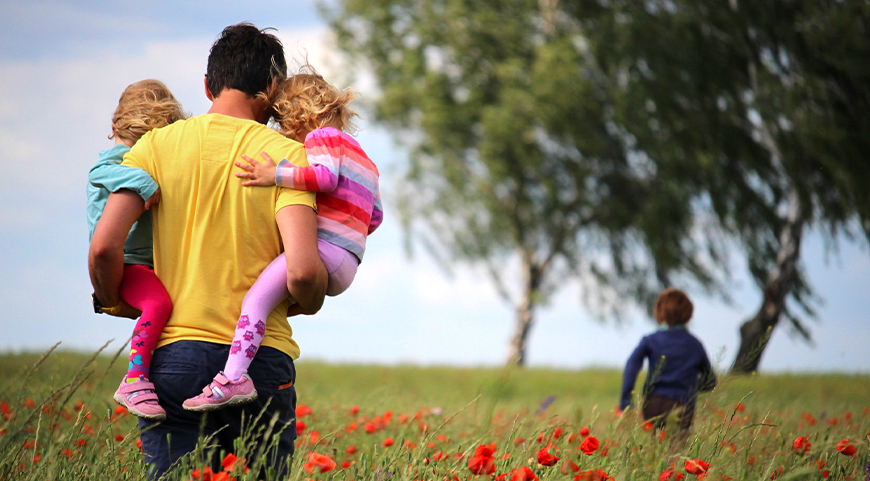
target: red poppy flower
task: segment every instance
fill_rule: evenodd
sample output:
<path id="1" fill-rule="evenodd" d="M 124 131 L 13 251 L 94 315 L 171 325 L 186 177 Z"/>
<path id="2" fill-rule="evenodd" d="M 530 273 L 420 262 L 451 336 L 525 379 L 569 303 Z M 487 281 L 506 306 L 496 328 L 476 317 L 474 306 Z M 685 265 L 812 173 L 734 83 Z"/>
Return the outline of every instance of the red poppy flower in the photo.
<path id="1" fill-rule="evenodd" d="M 364 428 L 366 433 L 370 434 L 374 433 L 377 429 L 377 428 L 374 423 L 370 422 L 366 422 L 365 424 L 365 428 Z"/>
<path id="2" fill-rule="evenodd" d="M 551 466 L 555 465 L 560 458 L 553 455 L 549 452 L 549 445 L 540 450 L 537 455 L 537 461 L 540 465 L 547 466 Z"/>
<path id="3" fill-rule="evenodd" d="M 662 472 L 659 477 L 659 481 L 678 481 L 683 480 L 685 476 L 680 472 L 676 471 L 673 469 L 669 469 Z"/>
<path id="4" fill-rule="evenodd" d="M 837 451 L 844 455 L 849 456 L 853 456 L 856 452 L 856 447 L 850 443 L 849 439 L 844 439 L 837 443 L 836 447 Z"/>
<path id="5" fill-rule="evenodd" d="M 740 402 L 735 406 L 735 411 L 738 412 L 742 413 L 745 411 L 745 407 L 744 403 Z"/>
<path id="6" fill-rule="evenodd" d="M 350 461 L 345 460 L 340 463 L 341 467 L 345 469 L 349 468 L 351 465 Z"/>
<path id="7" fill-rule="evenodd" d="M 328 456 L 313 452 L 309 453 L 309 461 L 303 464 L 303 467 L 309 474 L 316 470 L 320 473 L 325 473 L 335 469 L 337 463 Z"/>
<path id="8" fill-rule="evenodd" d="M 355 454 L 358 451 L 355 445 L 349 445 L 347 449 L 346 450 L 346 454 L 349 455 Z"/>
<path id="9" fill-rule="evenodd" d="M 303 404 L 298 404 L 295 410 L 296 417 L 299 418 L 312 414 L 313 412 L 307 405 Z"/>
<path id="10" fill-rule="evenodd" d="M 784 467 L 780 465 L 772 471 L 771 476 L 770 474 L 769 479 L 773 480 L 777 479 L 780 475 L 782 475 L 784 471 Z"/>
<path id="11" fill-rule="evenodd" d="M 218 473 L 214 473 L 211 479 L 211 481 L 235 481 L 235 478 L 230 476 L 229 473 L 225 472 L 220 472 Z"/>
<path id="12" fill-rule="evenodd" d="M 583 440 L 580 446 L 581 451 L 585 453 L 586 455 L 590 455 L 594 452 L 599 448 L 600 444 L 599 440 L 594 436 L 590 436 Z"/>
<path id="13" fill-rule="evenodd" d="M 359 407 L 357 406 L 353 406 L 350 408 L 350 412 L 352 415 L 356 415 L 359 411 Z"/>
<path id="14" fill-rule="evenodd" d="M 493 457 L 495 450 L 495 442 L 488 445 L 481 445 L 476 448 L 468 463 L 468 467 L 471 472 L 476 475 L 492 475 L 495 471 L 495 462 Z"/>
<path id="15" fill-rule="evenodd" d="M 198 468 L 194 469 L 191 473 L 192 480 L 212 481 L 213 474 L 210 467 L 205 467 L 202 471 Z"/>
<path id="16" fill-rule="evenodd" d="M 580 429 L 580 435 L 585 438 L 585 437 L 589 435 L 590 431 L 587 425 Z"/>
<path id="17" fill-rule="evenodd" d="M 799 455 L 803 455 L 809 452 L 811 445 L 807 438 L 802 435 L 794 440 L 793 445 L 793 451 Z"/>
<path id="18" fill-rule="evenodd" d="M 222 461 L 222 467 L 224 471 L 229 472 L 233 471 L 237 463 L 244 465 L 244 459 L 239 459 L 232 453 L 228 453 Z M 245 469 L 247 472 L 247 467 Z"/>
<path id="19" fill-rule="evenodd" d="M 580 470 L 580 466 L 570 460 L 566 459 L 563 463 L 561 469 L 560 467 L 560 472 L 563 474 L 578 473 Z"/>
<path id="20" fill-rule="evenodd" d="M 539 479 L 537 475 L 527 466 L 521 466 L 515 469 L 510 472 L 510 481 L 538 481 Z"/>
<path id="21" fill-rule="evenodd" d="M 612 479 L 604 470 L 600 469 L 596 469 L 594 470 L 590 470 L 580 473 L 574 477 L 574 481 L 607 481 Z"/>
<path id="22" fill-rule="evenodd" d="M 383 444 L 385 447 L 389 447 L 393 445 L 394 443 L 394 441 L 392 437 L 387 437 L 383 442 Z"/>
<path id="23" fill-rule="evenodd" d="M 693 460 L 687 460 L 685 466 L 685 470 L 689 473 L 695 475 L 699 475 L 703 474 L 707 472 L 709 468 L 709 464 L 699 459 Z"/>
<path id="24" fill-rule="evenodd" d="M 301 435 L 304 431 L 306 428 L 306 424 L 302 421 L 298 419 L 296 421 L 296 428 L 297 436 Z"/>

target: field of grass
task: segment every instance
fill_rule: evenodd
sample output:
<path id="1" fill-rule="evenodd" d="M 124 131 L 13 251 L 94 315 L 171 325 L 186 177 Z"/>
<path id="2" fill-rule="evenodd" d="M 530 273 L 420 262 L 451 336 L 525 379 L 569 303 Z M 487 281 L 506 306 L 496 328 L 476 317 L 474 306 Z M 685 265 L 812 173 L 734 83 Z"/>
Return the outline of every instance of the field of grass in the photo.
<path id="1" fill-rule="evenodd" d="M 870 450 L 870 376 L 830 375 L 762 375 L 740 378 L 722 377 L 716 391 L 701 396 L 694 427 L 685 442 L 678 441 L 672 428 L 656 433 L 644 426 L 631 409 L 619 417 L 615 411 L 622 374 L 614 370 L 481 369 L 363 366 L 300 362 L 297 366 L 299 438 L 290 479 L 383 480 L 557 480 L 628 480 L 690 479 L 727 480 L 869 479 L 865 468 Z M 146 480 L 135 419 L 113 403 L 110 397 L 124 371 L 123 359 L 54 351 L 49 354 L 0 355 L 0 480 Z M 242 461 L 225 471 L 210 473 L 190 459 L 168 475 L 168 479 L 214 481 L 253 479 L 254 469 L 244 475 Z M 707 474 L 690 474 L 693 459 L 708 463 Z M 236 456 L 243 457 L 249 448 L 241 442 Z"/>

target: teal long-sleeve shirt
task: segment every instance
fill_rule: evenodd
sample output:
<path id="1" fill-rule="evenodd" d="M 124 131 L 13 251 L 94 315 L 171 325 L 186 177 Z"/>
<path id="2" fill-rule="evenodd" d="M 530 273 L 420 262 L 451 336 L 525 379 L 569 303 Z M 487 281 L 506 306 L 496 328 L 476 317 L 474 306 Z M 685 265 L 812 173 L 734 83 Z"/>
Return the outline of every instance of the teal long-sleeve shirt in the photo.
<path id="1" fill-rule="evenodd" d="M 133 190 L 145 201 L 159 188 L 157 184 L 144 170 L 121 165 L 124 155 L 131 149 L 125 145 L 119 144 L 111 148 L 100 152 L 98 162 L 90 169 L 87 190 L 87 213 L 89 228 L 89 242 L 106 205 L 110 193 L 123 189 Z M 153 238 L 151 212 L 145 211 L 131 229 L 124 244 L 124 263 L 135 264 L 153 266 Z"/>

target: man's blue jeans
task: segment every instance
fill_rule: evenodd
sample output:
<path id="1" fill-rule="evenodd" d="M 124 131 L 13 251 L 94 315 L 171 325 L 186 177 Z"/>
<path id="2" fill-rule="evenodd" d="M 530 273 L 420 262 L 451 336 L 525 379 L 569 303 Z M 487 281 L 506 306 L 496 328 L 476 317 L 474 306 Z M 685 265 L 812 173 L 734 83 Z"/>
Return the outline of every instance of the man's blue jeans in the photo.
<path id="1" fill-rule="evenodd" d="M 296 374 L 293 361 L 289 356 L 275 349 L 263 346 L 258 351 L 248 370 L 258 392 L 258 398 L 252 403 L 204 413 L 187 411 L 182 408 L 183 401 L 200 393 L 225 366 L 230 346 L 200 341 L 180 341 L 155 349 L 148 378 L 154 384 L 160 403 L 167 413 L 167 419 L 159 424 L 139 419 L 140 429 L 151 428 L 141 433 L 142 447 L 150 468 L 149 477 L 156 480 L 178 459 L 195 450 L 201 436 L 214 436 L 212 443 L 217 443 L 225 453 L 235 452 L 233 442 L 242 435 L 243 416 L 246 434 L 252 431 L 251 420 L 260 415 L 260 426 L 268 426 L 274 414 L 278 412 L 278 418 L 270 437 L 280 430 L 277 453 L 273 450 L 267 454 L 268 464 L 275 467 L 281 478 L 286 477 L 285 464 L 294 451 L 296 434 L 295 415 L 296 398 L 295 383 Z M 213 469 L 219 469 L 221 459 L 219 453 L 211 460 Z M 248 465 L 254 461 L 248 456 Z M 262 412 L 268 400 L 268 408 Z"/>

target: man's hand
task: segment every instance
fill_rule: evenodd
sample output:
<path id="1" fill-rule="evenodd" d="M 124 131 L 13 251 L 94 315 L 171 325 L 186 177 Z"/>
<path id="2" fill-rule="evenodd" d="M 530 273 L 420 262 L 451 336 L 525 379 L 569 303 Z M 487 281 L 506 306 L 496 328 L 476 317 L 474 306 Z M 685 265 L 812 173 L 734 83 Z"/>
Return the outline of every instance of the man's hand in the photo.
<path id="1" fill-rule="evenodd" d="M 159 187 L 145 202 L 144 206 L 144 210 L 148 210 L 152 207 L 158 205 L 161 199 L 161 191 Z"/>
<path id="2" fill-rule="evenodd" d="M 137 319 L 142 315 L 141 311 L 131 306 L 122 300 L 121 308 L 115 316 L 118 317 L 133 319 Z"/>
<path id="3" fill-rule="evenodd" d="M 235 172 L 236 177 L 250 180 L 242 182 L 243 186 L 276 186 L 276 169 L 277 165 L 271 157 L 263 151 L 259 153 L 266 160 L 261 163 L 257 162 L 249 156 L 243 154 L 242 157 L 248 163 L 246 164 L 238 161 L 234 162 L 236 166 L 242 168 L 246 172 Z"/>
<path id="4" fill-rule="evenodd" d="M 319 310 L 307 310 L 303 308 L 297 303 L 292 303 L 288 308 L 287 313 L 287 317 L 293 317 L 299 315 L 312 315 L 316 314 Z"/>
<path id="5" fill-rule="evenodd" d="M 132 319 L 138 319 L 141 315 L 141 311 L 131 306 L 125 301 L 122 299 L 120 303 L 110 309 L 106 309 L 104 308 L 99 311 L 97 311 L 98 303 L 101 308 L 102 306 L 102 301 L 97 297 L 94 302 L 95 306 L 95 311 L 100 313 L 115 317 L 120 317 Z"/>

